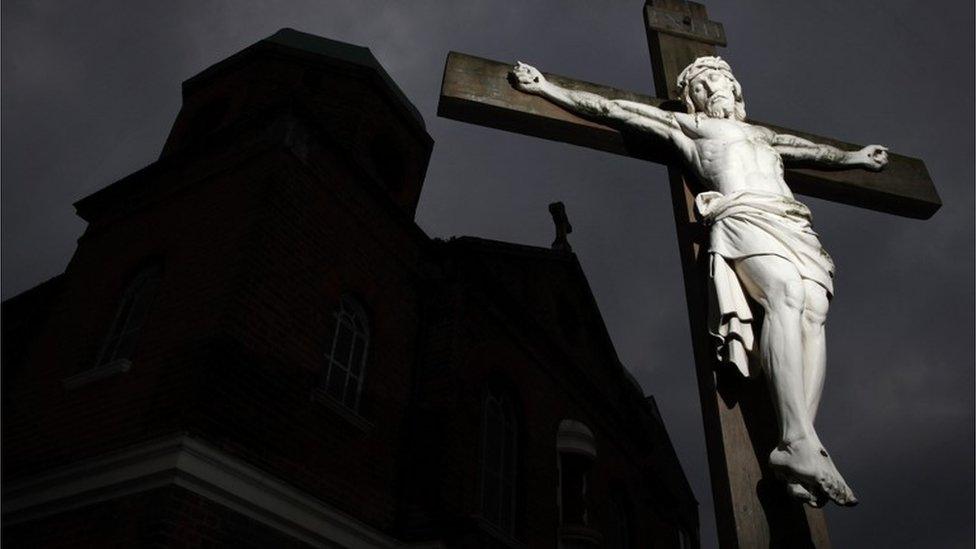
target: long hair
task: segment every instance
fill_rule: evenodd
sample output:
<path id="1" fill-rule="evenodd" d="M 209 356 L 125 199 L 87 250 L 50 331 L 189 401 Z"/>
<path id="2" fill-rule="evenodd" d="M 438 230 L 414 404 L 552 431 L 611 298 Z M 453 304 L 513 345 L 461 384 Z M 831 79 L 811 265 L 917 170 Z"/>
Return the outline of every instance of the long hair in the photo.
<path id="1" fill-rule="evenodd" d="M 720 71 L 732 82 L 735 102 L 733 115 L 737 120 L 744 121 L 746 117 L 742 87 L 734 76 L 728 63 L 717 56 L 704 56 L 698 58 L 686 67 L 678 76 L 677 85 L 682 98 L 690 114 L 694 114 L 697 109 L 692 99 L 689 84 L 693 79 L 706 70 L 712 69 Z"/>

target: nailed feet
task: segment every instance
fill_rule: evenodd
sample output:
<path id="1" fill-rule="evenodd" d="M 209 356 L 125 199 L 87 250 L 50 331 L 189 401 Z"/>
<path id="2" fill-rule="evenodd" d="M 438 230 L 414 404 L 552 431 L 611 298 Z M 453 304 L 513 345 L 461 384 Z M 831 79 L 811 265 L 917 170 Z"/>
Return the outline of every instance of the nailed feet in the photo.
<path id="1" fill-rule="evenodd" d="M 794 482 L 789 482 L 787 485 L 788 494 L 792 497 L 810 505 L 816 508 L 821 508 L 826 504 L 827 500 L 826 496 L 816 497 L 801 484 Z"/>
<path id="2" fill-rule="evenodd" d="M 770 464 L 779 478 L 787 482 L 789 491 L 791 495 L 815 507 L 822 507 L 829 498 L 839 505 L 852 506 L 857 504 L 857 500 L 834 465 L 828 454 L 819 441 L 812 436 L 779 445 L 770 455 Z"/>

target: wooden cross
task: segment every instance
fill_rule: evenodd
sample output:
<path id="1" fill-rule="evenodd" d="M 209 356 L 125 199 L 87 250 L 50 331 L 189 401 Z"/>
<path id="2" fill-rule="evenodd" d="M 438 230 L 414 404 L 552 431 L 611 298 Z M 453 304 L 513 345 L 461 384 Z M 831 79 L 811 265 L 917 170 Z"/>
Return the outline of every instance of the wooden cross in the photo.
<path id="1" fill-rule="evenodd" d="M 722 547 L 830 547 L 823 513 L 791 500 L 769 472 L 766 459 L 778 440 L 775 415 L 766 389 L 758 378 L 744 382 L 726 369 L 717 369 L 707 326 L 707 298 L 703 248 L 707 249 L 707 233 L 695 220 L 693 198 L 696 190 L 685 176 L 679 160 L 668 148 L 579 117 L 539 97 L 515 90 L 507 78 L 512 65 L 452 52 L 447 59 L 438 113 L 445 117 L 667 164 L 690 320 L 719 538 Z M 723 25 L 708 20 L 704 5 L 684 0 L 646 0 L 644 14 L 657 98 L 549 74 L 545 78 L 564 88 L 593 92 L 609 99 L 622 99 L 649 104 L 669 110 L 685 109 L 677 100 L 676 78 L 682 69 L 699 56 L 716 55 L 715 46 L 726 46 Z M 857 170 L 817 171 L 796 168 L 787 170 L 786 179 L 793 192 L 902 216 L 927 219 L 942 205 L 922 160 L 889 152 L 889 165 L 878 173 Z M 751 120 L 748 122 L 845 150 L 858 150 L 860 146 Z"/>

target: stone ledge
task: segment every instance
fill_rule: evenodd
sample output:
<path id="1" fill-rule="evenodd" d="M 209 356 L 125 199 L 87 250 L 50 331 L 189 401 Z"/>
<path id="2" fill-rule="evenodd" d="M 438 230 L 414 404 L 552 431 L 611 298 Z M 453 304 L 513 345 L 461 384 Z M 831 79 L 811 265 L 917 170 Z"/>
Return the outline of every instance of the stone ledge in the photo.
<path id="1" fill-rule="evenodd" d="M 496 525 L 480 515 L 474 515 L 473 518 L 479 530 L 486 533 L 503 546 L 512 549 L 524 549 L 526 546 L 506 532 L 502 530 Z"/>
<path id="2" fill-rule="evenodd" d="M 62 379 L 61 381 L 62 385 L 65 390 L 73 390 L 98 380 L 127 372 L 131 369 L 132 363 L 129 359 L 124 358 L 114 360 L 105 364 L 86 370 L 79 373 Z"/>
<path id="3" fill-rule="evenodd" d="M 363 433 L 367 433 L 374 428 L 374 424 L 333 397 L 327 394 L 325 390 L 321 388 L 314 388 L 311 394 L 311 400 L 315 402 L 321 402 L 351 425 Z"/>
<path id="4" fill-rule="evenodd" d="M 159 487 L 176 485 L 260 522 L 315 547 L 354 547 L 366 549 L 443 549 L 444 545 L 438 539 L 414 544 L 406 544 L 329 505 L 315 497 L 202 441 L 180 434 L 160 440 L 145 443 L 26 479 L 5 480 L 3 494 L 3 524 L 7 525 L 32 520 Z"/>

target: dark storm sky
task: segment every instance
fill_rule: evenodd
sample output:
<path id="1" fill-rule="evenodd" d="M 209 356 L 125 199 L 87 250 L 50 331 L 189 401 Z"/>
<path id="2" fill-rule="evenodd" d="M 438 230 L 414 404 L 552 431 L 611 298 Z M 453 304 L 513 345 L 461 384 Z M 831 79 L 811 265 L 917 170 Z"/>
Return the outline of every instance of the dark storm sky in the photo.
<path id="1" fill-rule="evenodd" d="M 62 271 L 84 227 L 70 203 L 155 160 L 179 106 L 180 81 L 285 26 L 369 47 L 423 114 L 436 144 L 416 221 L 431 236 L 471 235 L 547 247 L 554 235 L 546 204 L 562 199 L 575 228 L 570 240 L 585 270 L 622 360 L 658 402 L 701 507 L 704 547 L 716 545 L 701 423 L 679 265 L 664 169 L 644 162 L 437 118 L 435 113 L 444 59 L 450 49 L 500 60 L 520 59 L 555 73 L 650 94 L 652 83 L 639 1 L 459 2 L 262 2 L 2 1 L 2 296 L 7 298 Z M 856 509 L 828 509 L 831 536 L 836 547 L 972 547 L 974 502 L 974 14 L 971 0 L 940 2 L 929 8 L 909 1 L 855 0 L 726 2 L 708 1 L 711 18 L 724 23 L 731 48 L 721 51 L 743 83 L 748 113 L 755 118 L 852 142 L 886 144 L 899 153 L 924 159 L 946 205 L 929 221 L 910 220 L 810 199 L 817 230 L 839 267 L 829 326 L 828 375 L 817 429 L 861 501 Z"/>

